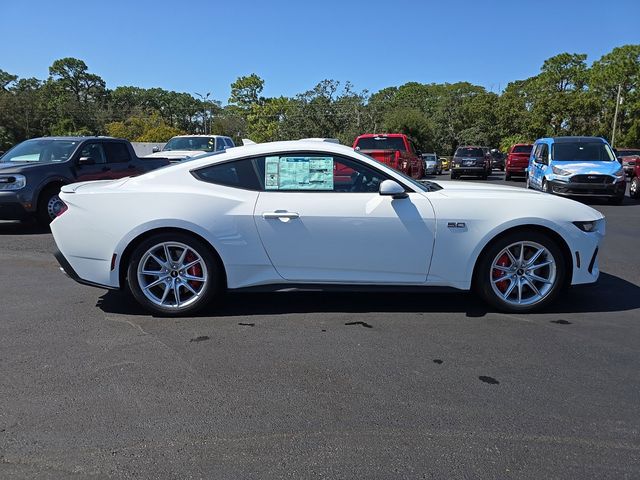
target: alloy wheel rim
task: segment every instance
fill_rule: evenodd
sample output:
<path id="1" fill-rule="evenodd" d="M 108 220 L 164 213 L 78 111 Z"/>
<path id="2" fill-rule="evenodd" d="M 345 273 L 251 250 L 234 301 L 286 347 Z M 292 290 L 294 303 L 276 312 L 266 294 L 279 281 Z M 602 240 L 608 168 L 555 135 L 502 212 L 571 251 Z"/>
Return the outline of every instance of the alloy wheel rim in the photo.
<path id="1" fill-rule="evenodd" d="M 63 203 L 62 202 L 58 195 L 53 195 L 49 200 L 47 204 L 47 212 L 49 216 L 52 220 L 56 218 L 62 208 Z"/>
<path id="2" fill-rule="evenodd" d="M 639 182 L 634 180 L 634 181 L 631 182 L 630 187 L 630 192 L 631 194 L 635 194 L 637 191 L 638 183 Z"/>
<path id="3" fill-rule="evenodd" d="M 204 260 L 197 251 L 187 245 L 177 242 L 163 242 L 152 247 L 146 251 L 138 264 L 137 275 L 139 285 L 142 292 L 149 301 L 158 306 L 175 310 L 186 308 L 201 298 L 209 281 L 208 271 Z"/>
<path id="4" fill-rule="evenodd" d="M 507 304 L 515 306 L 528 306 L 538 303 L 548 296 L 556 282 L 557 274 L 556 260 L 548 249 L 537 242 L 521 241 L 511 244 L 500 251 L 493 261 L 489 273 L 489 280 L 494 293 Z"/>

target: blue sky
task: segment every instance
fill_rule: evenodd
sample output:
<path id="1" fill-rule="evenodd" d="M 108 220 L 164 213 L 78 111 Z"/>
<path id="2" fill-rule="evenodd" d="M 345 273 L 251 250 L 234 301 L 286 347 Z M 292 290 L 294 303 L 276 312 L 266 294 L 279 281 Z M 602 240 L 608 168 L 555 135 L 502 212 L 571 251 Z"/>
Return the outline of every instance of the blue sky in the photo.
<path id="1" fill-rule="evenodd" d="M 535 75 L 546 58 L 562 52 L 586 53 L 590 63 L 617 46 L 640 42 L 640 0 L 533 0 L 359 1 L 215 1 L 113 0 L 106 2 L 55 0 L 0 0 L 0 69 L 25 77 L 47 78 L 49 65 L 56 59 L 71 56 L 85 60 L 90 70 L 104 78 L 109 89 L 123 84 L 188 92 L 212 93 L 212 97 L 227 103 L 230 83 L 239 76 L 256 73 L 266 81 L 264 96 L 292 95 L 312 88 L 321 79 L 351 80 L 357 90 L 377 91 L 381 88 L 416 81 L 421 83 L 468 81 L 496 91 L 511 81 Z"/>

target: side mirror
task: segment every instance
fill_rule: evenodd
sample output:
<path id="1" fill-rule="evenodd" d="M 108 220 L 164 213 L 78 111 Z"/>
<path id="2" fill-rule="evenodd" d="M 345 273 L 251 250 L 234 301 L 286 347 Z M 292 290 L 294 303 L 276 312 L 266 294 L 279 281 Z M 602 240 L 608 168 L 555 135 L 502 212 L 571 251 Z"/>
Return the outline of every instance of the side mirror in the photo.
<path id="1" fill-rule="evenodd" d="M 393 199 L 401 199 L 409 197 L 404 188 L 396 182 L 392 180 L 384 180 L 380 185 L 379 194 L 383 196 L 392 196 Z"/>
<path id="2" fill-rule="evenodd" d="M 79 165 L 91 165 L 95 164 L 95 160 L 91 157 L 80 157 L 78 161 Z"/>
<path id="3" fill-rule="evenodd" d="M 155 145 L 152 149 L 152 153 L 156 153 L 160 151 L 160 148 L 156 146 Z"/>

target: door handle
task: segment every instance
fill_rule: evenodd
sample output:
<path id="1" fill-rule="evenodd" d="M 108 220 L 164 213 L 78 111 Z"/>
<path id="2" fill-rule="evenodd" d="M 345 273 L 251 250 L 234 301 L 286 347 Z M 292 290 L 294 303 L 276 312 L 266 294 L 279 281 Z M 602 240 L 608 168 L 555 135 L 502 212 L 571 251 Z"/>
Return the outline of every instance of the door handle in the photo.
<path id="1" fill-rule="evenodd" d="M 295 212 L 281 211 L 276 211 L 274 212 L 264 212 L 261 216 L 265 219 L 295 219 L 299 218 L 299 214 Z"/>

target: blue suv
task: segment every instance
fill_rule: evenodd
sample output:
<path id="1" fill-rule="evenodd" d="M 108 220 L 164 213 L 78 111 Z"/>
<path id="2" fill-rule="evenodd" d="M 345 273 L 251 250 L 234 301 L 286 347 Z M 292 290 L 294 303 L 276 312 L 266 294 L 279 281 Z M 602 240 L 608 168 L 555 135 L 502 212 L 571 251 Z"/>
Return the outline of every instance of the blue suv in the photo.
<path id="1" fill-rule="evenodd" d="M 540 139 L 535 142 L 530 156 L 527 174 L 527 187 L 550 193 L 567 196 L 607 197 L 610 203 L 619 204 L 623 202 L 626 189 L 624 170 L 607 141 L 599 137 L 557 137 Z"/>

